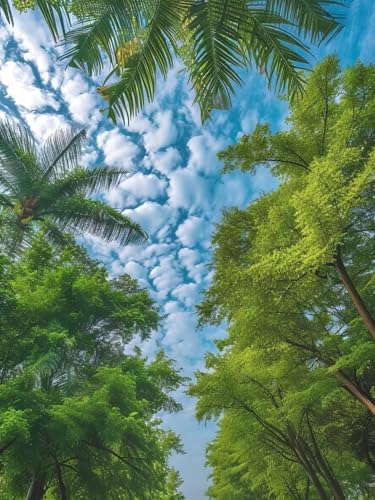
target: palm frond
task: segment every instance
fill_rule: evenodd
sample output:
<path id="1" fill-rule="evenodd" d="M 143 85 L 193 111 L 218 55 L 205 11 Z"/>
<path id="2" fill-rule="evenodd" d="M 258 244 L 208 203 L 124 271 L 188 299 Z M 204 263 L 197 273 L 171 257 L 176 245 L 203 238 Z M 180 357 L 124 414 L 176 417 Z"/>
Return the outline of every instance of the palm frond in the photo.
<path id="1" fill-rule="evenodd" d="M 73 129 L 59 129 L 47 139 L 41 151 L 40 160 L 44 170 L 43 179 L 49 179 L 63 175 L 77 165 L 82 155 L 82 147 L 86 137 L 86 130 L 84 129 L 77 131 Z"/>
<path id="2" fill-rule="evenodd" d="M 81 234 L 90 233 L 109 241 L 117 240 L 120 244 L 137 243 L 142 243 L 147 239 L 147 235 L 139 225 L 105 203 L 76 196 L 56 203 L 50 211 L 45 212 L 54 223 L 63 231 L 67 230 L 72 232 Z"/>
<path id="3" fill-rule="evenodd" d="M 104 53 L 109 59 L 112 65 L 116 65 L 116 52 L 121 43 L 133 38 L 139 29 L 144 26 L 145 21 L 144 14 L 145 10 L 149 9 L 152 2 L 144 0 L 97 0 L 93 2 L 82 1 L 82 5 L 77 13 L 79 20 L 78 26 L 66 34 L 62 43 L 73 46 L 60 58 L 68 61 L 69 66 L 80 68 L 84 70 L 89 74 L 98 74 L 102 71 L 104 64 Z"/>
<path id="4" fill-rule="evenodd" d="M 248 10 L 248 15 L 243 19 L 242 28 L 244 35 L 244 44 L 250 63 L 255 62 L 258 67 L 264 67 L 270 84 L 272 83 L 278 92 L 286 89 L 291 93 L 297 93 L 302 91 L 303 85 L 303 76 L 299 70 L 305 68 L 308 62 L 304 55 L 308 53 L 308 47 L 288 30 L 283 28 L 283 25 L 291 27 L 291 22 L 282 18 L 277 14 L 267 13 L 257 8 Z"/>
<path id="5" fill-rule="evenodd" d="M 345 6 L 345 1 L 335 0 L 267 0 L 266 12 L 275 13 L 287 20 L 296 27 L 297 33 L 313 43 L 319 43 L 331 36 L 331 38 L 339 33 L 344 26 L 340 23 L 345 18 L 339 14 L 338 9 Z M 327 9 L 331 8 L 335 10 L 335 16 Z"/>
<path id="6" fill-rule="evenodd" d="M 52 183 L 48 183 L 45 187 L 45 191 L 40 196 L 40 208 L 52 205 L 60 200 L 61 198 L 79 195 L 84 196 L 91 196 L 92 194 L 99 193 L 110 190 L 118 184 L 127 172 L 121 169 L 113 168 L 102 166 L 89 170 L 81 167 L 77 167 Z"/>
<path id="7" fill-rule="evenodd" d="M 122 73 L 119 81 L 110 85 L 99 87 L 98 91 L 109 105 L 108 114 L 113 120 L 118 114 L 124 121 L 128 121 L 142 109 L 146 103 L 151 101 L 154 97 L 157 71 L 165 78 L 173 63 L 172 51 L 176 43 L 183 14 L 190 4 L 189 1 L 182 0 L 177 7 L 172 0 L 159 0 L 155 5 L 155 9 L 152 17 L 143 31 L 137 50 L 127 59 L 126 64 L 118 67 Z"/>
<path id="8" fill-rule="evenodd" d="M 66 2 L 57 2 L 49 0 L 35 0 L 35 7 L 39 10 L 45 21 L 55 41 L 57 41 L 60 37 L 62 33 L 63 36 L 66 32 L 66 28 L 71 25 L 71 21 L 68 9 L 66 7 Z"/>
<path id="9" fill-rule="evenodd" d="M 35 144 L 32 137 L 25 128 L 15 122 L 6 119 L 0 121 L 0 176 L 6 187 L 14 193 L 31 194 L 36 182 L 41 178 L 41 171 L 38 165 Z"/>
<path id="10" fill-rule="evenodd" d="M 200 0 L 194 4 L 190 10 L 188 28 L 193 34 L 193 63 L 190 68 L 190 78 L 196 91 L 196 100 L 200 106 L 203 120 L 207 118 L 214 107 L 225 108 L 230 107 L 230 96 L 234 89 L 233 84 L 241 85 L 242 81 L 236 69 L 244 65 L 243 57 L 240 46 L 239 28 L 244 8 L 241 4 L 230 0 Z"/>
<path id="11" fill-rule="evenodd" d="M 9 3 L 7 0 L 0 0 L 0 13 L 1 11 L 4 15 L 6 20 L 9 24 L 13 25 L 13 17 L 10 4 Z"/>

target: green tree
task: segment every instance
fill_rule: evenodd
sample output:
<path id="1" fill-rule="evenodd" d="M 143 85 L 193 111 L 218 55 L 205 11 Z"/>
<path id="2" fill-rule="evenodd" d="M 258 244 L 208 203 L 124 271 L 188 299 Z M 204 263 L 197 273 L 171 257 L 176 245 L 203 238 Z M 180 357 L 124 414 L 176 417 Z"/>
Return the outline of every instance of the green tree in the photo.
<path id="1" fill-rule="evenodd" d="M 39 236 L 14 264 L 4 258 L 1 264 L 0 327 L 0 358 L 1 372 L 0 395 L 0 482 L 3 499 L 25 498 L 29 500 L 83 498 L 150 499 L 161 498 L 169 492 L 177 495 L 178 482 L 167 464 L 171 450 L 180 450 L 178 438 L 170 431 L 161 429 L 159 411 L 176 411 L 180 408 L 171 395 L 183 380 L 164 353 L 157 354 L 153 362 L 149 362 L 138 353 L 131 355 L 124 353 L 125 345 L 136 336 L 147 338 L 160 322 L 159 313 L 147 292 L 139 287 L 136 281 L 125 275 L 115 280 L 109 280 L 106 271 L 73 244 L 58 252 Z"/>
<path id="2" fill-rule="evenodd" d="M 0 205 L 2 209 L 1 215 L 3 230 L 2 239 L 16 246 L 31 236 L 35 229 L 43 229 L 46 236 L 60 242 L 65 240 L 64 232 L 79 234 L 91 233 L 108 240 L 117 240 L 123 244 L 130 242 L 136 243 L 144 240 L 146 236 L 140 226 L 102 201 L 91 199 L 91 196 L 116 185 L 126 172 L 121 169 L 110 168 L 105 166 L 88 169 L 78 166 L 86 131 L 59 130 L 47 139 L 43 147 L 38 151 L 33 139 L 27 130 L 14 122 L 6 120 L 0 122 Z"/>
<path id="3" fill-rule="evenodd" d="M 226 212 L 214 235 L 213 280 L 199 309 L 201 324 L 228 322 L 228 338 L 217 343 L 222 352 L 215 361 L 208 358 L 208 373 L 198 375 L 197 384 L 190 391 L 199 398 L 197 409 L 199 418 L 223 415 L 217 437 L 209 448 L 208 459 L 213 468 L 212 498 L 225 498 L 224 477 L 232 477 L 234 483 L 256 494 L 261 488 L 278 498 L 332 498 L 354 497 L 371 498 L 370 468 L 374 469 L 374 383 L 375 349 L 373 339 L 375 297 L 373 284 L 374 268 L 374 165 L 375 67 L 359 64 L 342 72 L 336 58 L 328 57 L 308 77 L 304 95 L 291 102 L 287 131 L 274 133 L 267 124 L 258 125 L 253 132 L 220 154 L 226 172 L 236 168 L 252 172 L 265 164 L 279 180 L 278 188 L 254 201 L 246 210 L 233 209 Z M 265 457 L 264 462 L 250 454 L 249 449 L 261 449 Z M 248 407 L 246 411 L 237 407 L 236 398 Z M 220 459 L 220 452 L 228 446 L 225 461 Z M 247 428 L 250 439 L 240 444 Z M 299 455 L 301 446 L 307 459 Z"/>
<path id="4" fill-rule="evenodd" d="M 190 82 L 194 88 L 203 119 L 208 117 L 212 109 L 222 109 L 230 106 L 230 98 L 235 86 L 242 83 L 240 69 L 257 67 L 277 90 L 288 88 L 293 93 L 301 91 L 302 79 L 299 69 L 306 66 L 310 43 L 319 43 L 334 36 L 341 28 L 339 10 L 341 1 L 313 0 L 262 0 L 255 2 L 243 0 L 163 0 L 156 2 L 149 0 L 116 0 L 53 2 L 49 0 L 14 1 L 14 5 L 21 11 L 31 7 L 39 9 L 56 39 L 61 33 L 68 49 L 63 57 L 71 66 L 81 68 L 89 74 L 100 74 L 103 69 L 105 59 L 110 61 L 111 71 L 98 91 L 108 104 L 108 115 L 114 120 L 118 115 L 123 119 L 129 119 L 154 97 L 156 78 L 159 71 L 165 79 L 177 56 L 181 58 L 187 70 Z M 8 0 L 2 0 L 1 7 L 7 19 L 11 22 L 11 16 Z M 80 21 L 71 30 L 71 14 Z"/>

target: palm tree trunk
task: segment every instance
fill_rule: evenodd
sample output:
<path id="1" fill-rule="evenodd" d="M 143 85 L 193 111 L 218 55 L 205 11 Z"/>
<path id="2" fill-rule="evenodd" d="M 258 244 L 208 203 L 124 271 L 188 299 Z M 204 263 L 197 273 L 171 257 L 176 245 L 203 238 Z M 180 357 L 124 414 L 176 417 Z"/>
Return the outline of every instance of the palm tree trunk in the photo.
<path id="1" fill-rule="evenodd" d="M 375 322 L 373 318 L 367 309 L 359 293 L 349 275 L 343 262 L 340 254 L 338 253 L 336 260 L 336 266 L 340 275 L 342 281 L 351 298 L 352 301 L 363 321 L 368 329 L 374 340 L 375 340 Z"/>

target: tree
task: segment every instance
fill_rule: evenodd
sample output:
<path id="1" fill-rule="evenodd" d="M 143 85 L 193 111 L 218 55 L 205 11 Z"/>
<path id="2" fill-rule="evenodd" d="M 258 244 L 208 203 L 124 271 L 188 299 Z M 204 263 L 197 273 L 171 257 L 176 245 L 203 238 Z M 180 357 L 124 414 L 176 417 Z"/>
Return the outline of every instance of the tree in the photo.
<path id="1" fill-rule="evenodd" d="M 126 172 L 122 169 L 109 168 L 104 166 L 88 169 L 78 166 L 86 131 L 59 130 L 47 139 L 43 147 L 38 151 L 34 141 L 27 130 L 13 122 L 6 120 L 0 122 L 0 205 L 3 209 L 1 215 L 4 239 L 18 245 L 33 233 L 34 228 L 43 229 L 48 238 L 61 242 L 65 240 L 64 231 L 79 234 L 92 233 L 109 241 L 116 240 L 122 244 L 141 242 L 147 237 L 140 226 L 105 203 L 89 197 L 116 185 Z"/>
<path id="2" fill-rule="evenodd" d="M 1 267 L 0 338 L 1 381 L 0 386 L 0 479 L 2 498 L 53 499 L 85 498 L 154 499 L 170 492 L 177 496 L 178 483 L 168 465 L 168 458 L 172 450 L 180 450 L 178 438 L 170 431 L 162 429 L 157 413 L 161 411 L 177 411 L 180 407 L 170 394 L 183 380 L 170 361 L 161 351 L 151 363 L 141 356 L 140 350 L 132 355 L 124 353 L 125 346 L 133 337 L 147 338 L 160 322 L 159 313 L 147 292 L 139 287 L 136 281 L 125 275 L 114 281 L 109 280 L 106 271 L 77 246 L 71 245 L 58 252 L 39 236 L 14 264 L 3 259 Z"/>
<path id="3" fill-rule="evenodd" d="M 356 497 L 371 498 L 370 468 L 374 468 L 373 418 L 375 414 L 373 318 L 375 299 L 373 288 L 374 262 L 374 161 L 375 67 L 359 64 L 342 72 L 336 58 L 328 57 L 308 77 L 304 96 L 290 103 L 289 130 L 274 133 L 267 124 L 258 125 L 253 132 L 220 154 L 226 172 L 236 168 L 253 172 L 261 165 L 266 165 L 279 180 L 279 188 L 258 198 L 245 210 L 233 209 L 226 211 L 214 235 L 213 281 L 198 309 L 201 324 L 228 322 L 228 337 L 217 344 L 221 352 L 217 359 L 207 361 L 208 373 L 200 374 L 191 392 L 199 398 L 197 408 L 199 418 L 223 415 L 218 434 L 208 451 L 208 461 L 213 467 L 212 498 L 220 498 L 224 486 L 222 469 L 244 488 L 256 493 L 261 486 L 278 498 Z M 267 458 L 263 463 L 248 450 L 260 449 Z M 226 445 L 229 458 L 222 461 L 218 455 Z M 250 439 L 241 444 L 246 428 Z M 279 485 L 279 477 L 287 478 L 288 484 Z M 355 469 L 357 478 L 347 479 Z M 291 457 L 299 466 L 289 464 Z"/>
<path id="4" fill-rule="evenodd" d="M 212 109 L 221 109 L 230 107 L 230 98 L 235 86 L 242 83 L 240 69 L 256 66 L 279 91 L 288 88 L 293 94 L 302 90 L 302 77 L 298 70 L 306 65 L 309 51 L 307 43 L 319 43 L 332 37 L 341 29 L 339 10 L 341 1 L 260 0 L 254 3 L 243 0 L 181 0 L 177 1 L 163 0 L 156 3 L 150 0 L 116 0 L 53 2 L 46 0 L 15 1 L 14 5 L 21 11 L 38 7 L 56 40 L 61 34 L 68 49 L 63 57 L 70 66 L 81 68 L 89 74 L 100 74 L 104 66 L 104 60 L 109 60 L 111 69 L 102 86 L 97 90 L 108 104 L 108 116 L 114 120 L 118 116 L 128 120 L 154 97 L 157 73 L 165 79 L 177 56 L 181 58 L 188 72 L 189 80 L 194 88 L 203 119 L 208 117 Z M 8 21 L 12 21 L 8 0 L 2 0 L 1 7 Z M 80 23 L 72 28 L 71 15 Z"/>

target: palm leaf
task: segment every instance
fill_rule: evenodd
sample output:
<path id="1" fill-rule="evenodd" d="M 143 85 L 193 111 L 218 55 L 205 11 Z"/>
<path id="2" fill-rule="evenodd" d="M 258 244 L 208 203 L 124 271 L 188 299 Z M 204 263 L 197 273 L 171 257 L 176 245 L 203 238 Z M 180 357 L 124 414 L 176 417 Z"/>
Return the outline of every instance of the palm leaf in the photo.
<path id="1" fill-rule="evenodd" d="M 98 74 L 102 71 L 104 64 L 104 52 L 109 59 L 112 65 L 116 65 L 116 51 L 123 42 L 133 38 L 138 30 L 144 25 L 145 21 L 143 14 L 153 2 L 129 0 L 98 0 L 94 2 L 83 1 L 79 16 L 79 26 L 66 34 L 64 38 L 64 44 L 73 45 L 60 59 L 67 60 L 69 66 L 80 68 L 84 70 L 89 74 Z"/>
<path id="2" fill-rule="evenodd" d="M 49 183 L 45 186 L 45 190 L 40 196 L 40 206 L 42 209 L 52 205 L 61 198 L 79 195 L 83 196 L 87 196 L 109 190 L 116 186 L 127 172 L 121 169 L 113 168 L 102 166 L 89 170 L 84 168 L 78 167 L 73 170 L 62 177 L 57 179 L 52 185 Z"/>
<path id="3" fill-rule="evenodd" d="M 59 129 L 49 137 L 43 146 L 40 157 L 40 161 L 44 170 L 43 179 L 57 178 L 70 170 L 78 164 L 82 154 L 82 147 L 86 138 L 86 130 L 84 129 L 77 131 L 73 129 Z"/>
<path id="4" fill-rule="evenodd" d="M 194 56 L 193 63 L 190 68 L 190 77 L 196 91 L 196 100 L 200 106 L 203 120 L 207 118 L 213 107 L 226 108 L 230 106 L 230 95 L 234 90 L 233 85 L 242 83 L 236 69 L 244 65 L 244 62 L 240 46 L 239 27 L 242 18 L 243 10 L 236 1 L 225 0 L 200 0 L 190 8 L 188 29 L 192 31 Z"/>
<path id="5" fill-rule="evenodd" d="M 37 155 L 34 141 L 30 134 L 22 127 L 17 123 L 6 119 L 0 121 L 0 181 L 4 186 L 14 193 L 19 193 L 24 195 L 31 194 L 36 182 L 41 178 L 41 172 L 37 162 Z"/>
<path id="6" fill-rule="evenodd" d="M 4 15 L 6 20 L 9 24 L 13 25 L 13 18 L 10 4 L 9 3 L 7 0 L 0 0 L 0 10 Z"/>
<path id="7" fill-rule="evenodd" d="M 338 15 L 337 9 L 344 6 L 345 2 L 337 0 L 267 0 L 265 7 L 266 12 L 276 13 L 285 19 L 288 19 L 291 24 L 297 27 L 298 33 L 313 43 L 320 43 L 328 37 L 335 36 L 344 26 L 339 22 L 343 20 L 343 16 Z M 335 15 L 331 14 L 326 7 L 334 8 L 336 11 Z"/>
<path id="8" fill-rule="evenodd" d="M 143 32 L 138 51 L 128 58 L 125 65 L 120 68 L 122 75 L 119 81 L 110 85 L 101 87 L 97 90 L 109 104 L 108 115 L 114 119 L 115 115 L 119 115 L 124 121 L 128 121 L 142 109 L 147 102 L 151 101 L 154 97 L 157 71 L 165 78 L 173 63 L 172 50 L 176 43 L 183 13 L 191 3 L 187 1 L 180 2 L 177 10 L 173 4 L 172 0 L 159 0 L 156 4 L 153 15 Z"/>
<path id="9" fill-rule="evenodd" d="M 105 203 L 76 196 L 59 202 L 53 206 L 50 211 L 45 212 L 54 223 L 63 231 L 67 230 L 76 233 L 90 233 L 109 241 L 117 240 L 120 244 L 137 243 L 144 242 L 147 238 L 146 234 L 139 225 L 117 211 Z"/>

